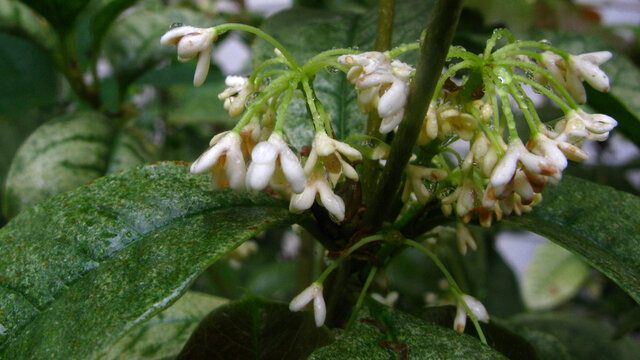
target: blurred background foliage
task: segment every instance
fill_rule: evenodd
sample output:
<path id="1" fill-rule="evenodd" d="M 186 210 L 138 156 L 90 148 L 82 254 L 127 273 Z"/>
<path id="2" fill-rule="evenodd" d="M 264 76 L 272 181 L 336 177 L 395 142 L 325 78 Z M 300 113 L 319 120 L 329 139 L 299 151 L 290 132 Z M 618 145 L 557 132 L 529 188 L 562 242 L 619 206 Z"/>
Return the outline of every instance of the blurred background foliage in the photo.
<path id="1" fill-rule="evenodd" d="M 292 2 L 189 0 L 87 0 L 25 1 L 0 0 L 0 105 L 0 182 L 2 187 L 0 227 L 25 208 L 55 194 L 73 189 L 104 175 L 148 162 L 166 160 L 192 161 L 206 148 L 210 137 L 234 124 L 216 97 L 224 88 L 225 74 L 248 74 L 250 67 L 249 52 L 254 38 L 245 34 L 224 34 L 218 42 L 209 78 L 201 88 L 191 86 L 195 63 L 177 63 L 173 47 L 161 48 L 158 38 L 175 22 L 207 27 L 224 22 L 238 22 L 260 26 L 270 11 L 281 6 L 307 7 L 364 14 L 378 4 L 376 0 L 297 0 Z M 616 51 L 616 61 L 608 65 L 614 93 L 599 97 L 591 90 L 589 107 L 612 114 L 620 123 L 618 134 L 604 144 L 586 144 L 594 160 L 581 164 L 571 164 L 568 173 L 639 195 L 640 173 L 640 75 L 640 2 L 630 1 L 509 0 L 468 0 L 454 43 L 477 50 L 497 27 L 508 27 L 523 37 L 546 37 L 559 32 L 576 35 L 578 47 L 570 48 L 572 35 L 557 40 L 559 46 L 575 52 L 609 49 Z M 606 330 L 617 336 L 630 332 L 638 334 L 640 311 L 636 303 L 611 281 L 587 266 L 579 257 L 548 243 L 538 248 L 527 268 L 504 261 L 504 249 L 496 246 L 501 229 L 472 228 L 479 248 L 463 257 L 457 250 L 455 235 L 445 229 L 432 235 L 447 246 L 437 249 L 464 291 L 482 300 L 491 314 L 503 319 L 523 312 L 555 310 L 605 320 L 615 328 Z M 231 300 L 251 294 L 286 302 L 316 277 L 319 271 L 303 260 L 323 255 L 308 235 L 282 229 L 270 230 L 255 240 L 260 250 L 243 258 L 217 262 L 196 282 L 193 289 Z M 446 286 L 435 266 L 410 248 L 397 255 L 372 287 L 382 298 L 396 291 L 402 295 L 395 303 L 396 307 L 416 313 L 428 305 L 443 305 Z M 628 14 L 637 22 L 615 23 L 609 21 L 611 10 Z M 558 117 L 560 111 L 542 102 L 540 112 L 548 118 Z M 512 324 L 524 324 L 531 319 L 520 317 Z"/>

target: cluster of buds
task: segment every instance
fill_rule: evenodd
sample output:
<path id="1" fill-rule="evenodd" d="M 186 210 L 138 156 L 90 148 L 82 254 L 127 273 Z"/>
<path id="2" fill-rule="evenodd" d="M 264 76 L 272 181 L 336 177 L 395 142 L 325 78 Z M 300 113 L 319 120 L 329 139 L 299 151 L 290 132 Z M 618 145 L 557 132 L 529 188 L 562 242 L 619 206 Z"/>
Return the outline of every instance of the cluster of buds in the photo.
<path id="1" fill-rule="evenodd" d="M 440 170 L 447 172 L 439 177 L 416 176 L 416 165 L 408 165 L 404 197 L 405 204 L 409 198 L 423 204 L 436 196 L 440 199 L 443 213 L 452 214 L 467 223 L 476 213 L 482 226 L 490 226 L 494 216 L 499 220 L 506 215 L 528 212 L 532 206 L 541 201 L 541 193 L 547 182 L 558 182 L 569 161 L 585 161 L 589 155 L 580 148 L 584 139 L 604 141 L 618 122 L 605 114 L 589 114 L 576 105 L 587 101 L 582 80 L 586 81 L 596 89 L 605 92 L 609 90 L 609 78 L 598 66 L 611 57 L 611 53 L 604 52 L 570 55 L 553 48 L 542 53 L 536 53 L 521 49 L 517 43 L 512 43 L 484 58 L 480 58 L 477 64 L 471 62 L 465 67 L 455 63 L 445 72 L 438 85 L 434 99 L 430 104 L 418 140 L 418 145 L 425 145 L 435 140 L 445 142 L 457 139 L 469 142 L 469 153 L 453 168 L 438 154 L 429 168 L 423 168 L 422 172 Z M 564 110 L 566 116 L 552 128 L 540 121 L 532 100 L 524 92 L 523 86 L 530 86 L 533 90 L 546 95 Z M 445 92 L 442 86 L 462 69 L 480 75 L 483 92 L 481 97 L 462 97 L 462 91 Z M 522 140 L 518 134 L 509 96 L 516 101 L 529 125 L 530 140 Z M 486 75 L 487 65 L 496 70 L 494 74 Z M 546 42 L 539 42 L 540 48 L 550 48 Z M 535 47 L 536 43 L 528 42 L 525 47 Z M 534 76 L 519 75 L 524 70 Z M 508 144 L 503 140 L 508 130 Z"/>
<path id="2" fill-rule="evenodd" d="M 397 60 L 391 60 L 385 53 L 377 52 L 367 52 L 360 54 L 354 54 L 339 56 L 338 63 L 350 67 L 346 77 L 356 88 L 361 111 L 368 113 L 375 108 L 382 121 L 379 129 L 380 133 L 385 134 L 394 130 L 402 120 L 409 93 L 409 80 L 414 69 L 409 65 Z"/>

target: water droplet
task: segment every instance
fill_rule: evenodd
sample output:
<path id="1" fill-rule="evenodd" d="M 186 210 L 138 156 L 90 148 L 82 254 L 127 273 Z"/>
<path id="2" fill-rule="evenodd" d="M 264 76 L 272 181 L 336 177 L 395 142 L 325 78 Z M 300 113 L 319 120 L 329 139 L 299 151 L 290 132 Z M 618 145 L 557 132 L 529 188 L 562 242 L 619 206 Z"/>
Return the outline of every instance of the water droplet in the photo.
<path id="1" fill-rule="evenodd" d="M 552 45 L 551 41 L 550 41 L 546 39 L 542 39 L 541 41 L 540 39 L 540 43 L 542 43 L 542 44 L 551 46 Z"/>
<path id="2" fill-rule="evenodd" d="M 331 66 L 327 68 L 327 71 L 331 73 L 338 73 L 339 71 L 340 70 L 334 67 Z"/>
<path id="3" fill-rule="evenodd" d="M 176 23 L 171 24 L 170 29 L 172 29 L 184 26 L 184 24 L 179 22 L 174 22 Z"/>

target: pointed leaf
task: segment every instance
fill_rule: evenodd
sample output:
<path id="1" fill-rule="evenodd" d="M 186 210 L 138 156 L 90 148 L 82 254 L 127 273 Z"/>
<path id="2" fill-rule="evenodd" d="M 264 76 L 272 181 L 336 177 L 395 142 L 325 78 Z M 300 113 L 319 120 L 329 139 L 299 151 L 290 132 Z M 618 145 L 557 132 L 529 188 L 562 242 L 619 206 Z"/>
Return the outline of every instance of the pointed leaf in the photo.
<path id="1" fill-rule="evenodd" d="M 62 34 L 66 34 L 72 29 L 75 24 L 76 18 L 89 2 L 89 0 L 19 0 L 21 1 L 33 9 L 49 21 L 53 26 L 53 30 L 60 32 Z"/>
<path id="2" fill-rule="evenodd" d="M 457 333 L 452 329 L 430 324 L 415 317 L 370 301 L 369 306 L 362 309 L 352 329 L 346 333 L 333 344 L 317 350 L 311 355 L 310 359 L 382 359 L 401 358 L 406 353 L 410 359 L 505 359 L 502 355 L 469 335 Z"/>
<path id="3" fill-rule="evenodd" d="M 504 223 L 540 234 L 571 251 L 580 254 L 588 263 L 608 276 L 632 296 L 636 301 L 640 303 L 640 247 L 638 242 L 640 230 L 640 198 L 612 188 L 569 176 L 565 176 L 557 186 L 550 185 L 544 190 L 542 203 L 534 207 L 532 212 L 521 217 L 513 216 L 504 219 Z"/>
<path id="4" fill-rule="evenodd" d="M 0 30 L 25 37 L 53 54 L 57 41 L 50 26 L 37 14 L 31 9 L 25 5 L 15 0 L 0 0 Z"/>
<path id="5" fill-rule="evenodd" d="M 362 51 L 368 51 L 373 49 L 377 24 L 378 10 L 373 8 L 364 14 L 350 13 L 338 13 L 316 10 L 298 8 L 281 12 L 266 20 L 261 28 L 281 42 L 299 62 L 303 63 L 319 52 L 335 48 L 345 48 L 352 47 Z M 347 80 L 345 74 L 320 71 L 315 81 L 316 93 L 333 120 L 333 127 L 338 139 L 344 139 L 353 134 L 366 132 L 367 116 L 361 113 L 358 107 L 355 89 Z M 403 43 L 417 41 L 428 21 L 434 1 L 412 0 L 398 2 L 395 12 L 393 46 Z M 310 144 L 313 134 L 311 122 L 306 114 L 305 102 L 295 98 L 289 109 L 285 125 L 285 131 L 293 146 L 299 149 L 303 146 Z M 258 39 L 253 47 L 255 65 L 273 56 L 273 46 Z M 415 63 L 417 52 L 408 53 L 404 60 Z M 292 33 L 291 28 L 297 29 Z"/>
<path id="6" fill-rule="evenodd" d="M 14 216 L 24 209 L 53 195 L 73 189 L 108 173 L 122 170 L 149 161 L 149 154 L 140 143 L 140 139 L 128 130 L 116 130 L 108 119 L 99 113 L 91 112 L 83 112 L 54 119 L 41 126 L 23 143 L 13 159 L 7 178 L 4 195 L 3 212 L 9 218 Z"/>
<path id="7" fill-rule="evenodd" d="M 141 167 L 99 179 L 92 184 L 49 199 L 23 212 L 0 230 L 0 323 L 2 330 L 0 337 L 0 359 L 94 359 L 101 355 L 127 331 L 149 319 L 179 298 L 193 280 L 217 259 L 268 227 L 302 221 L 300 215 L 290 215 L 285 204 L 263 193 L 252 194 L 229 191 L 210 191 L 210 176 L 193 176 L 183 164 L 165 163 Z"/>
<path id="8" fill-rule="evenodd" d="M 91 41 L 93 51 L 98 52 L 100 48 L 103 39 L 110 26 L 123 11 L 132 6 L 140 0 L 111 0 L 105 4 L 92 16 L 90 25 Z"/>
<path id="9" fill-rule="evenodd" d="M 618 340 L 612 340 L 614 329 L 606 323 L 583 318 L 574 314 L 551 313 L 549 314 L 527 314 L 516 316 L 507 322 L 517 329 L 538 331 L 556 338 L 563 344 L 571 355 L 571 359 L 580 360 L 605 360 L 612 359 L 629 360 L 636 359 L 640 351 L 640 346 L 632 339 L 628 337 Z"/>
<path id="10" fill-rule="evenodd" d="M 523 281 L 523 298 L 528 308 L 535 310 L 549 309 L 561 304 L 570 299 L 577 293 L 588 278 L 590 268 L 581 260 L 579 256 L 553 243 L 546 243 L 539 246 L 527 267 Z"/>
<path id="11" fill-rule="evenodd" d="M 140 360 L 159 360 L 176 357 L 199 322 L 208 314 L 216 308 L 226 303 L 228 300 L 188 290 L 176 303 L 129 333 L 115 344 L 101 360 L 133 359 Z"/>
<path id="12" fill-rule="evenodd" d="M 194 332 L 177 359 L 289 359 L 293 360 L 306 358 L 314 349 L 332 342 L 333 338 L 329 330 L 323 327 L 317 328 L 312 314 L 307 312 L 291 312 L 287 304 L 267 301 L 256 298 L 248 298 L 221 307 L 215 310 L 202 321 Z"/>

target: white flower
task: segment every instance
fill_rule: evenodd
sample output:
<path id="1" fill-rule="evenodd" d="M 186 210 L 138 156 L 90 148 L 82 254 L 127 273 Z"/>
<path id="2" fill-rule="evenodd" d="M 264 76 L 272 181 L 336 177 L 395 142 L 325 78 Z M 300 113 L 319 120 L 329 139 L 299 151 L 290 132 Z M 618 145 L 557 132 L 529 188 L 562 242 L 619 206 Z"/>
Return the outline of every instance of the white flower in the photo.
<path id="1" fill-rule="evenodd" d="M 314 283 L 304 290 L 292 300 L 289 306 L 290 311 L 296 312 L 301 310 L 305 307 L 313 300 L 313 304 L 315 321 L 317 327 L 321 327 L 324 323 L 326 316 L 326 308 L 323 296 L 323 287 L 320 283 Z"/>
<path id="2" fill-rule="evenodd" d="M 331 182 L 335 185 L 342 174 L 351 179 L 357 181 L 359 177 L 355 169 L 347 162 L 343 159 L 343 155 L 350 161 L 362 160 L 362 156 L 360 152 L 347 144 L 329 137 L 324 131 L 316 133 L 312 145 L 312 149 L 304 166 L 305 173 L 310 174 L 315 169 L 318 158 L 321 158 L 326 169 L 329 173 Z"/>
<path id="3" fill-rule="evenodd" d="M 607 74 L 598 66 L 612 58 L 612 53 L 608 51 L 600 51 L 598 52 L 594 52 L 571 56 L 569 62 L 569 67 L 572 71 L 572 76 L 576 76 L 581 80 L 587 81 L 593 88 L 602 92 L 608 92 L 610 89 L 610 83 Z"/>
<path id="4" fill-rule="evenodd" d="M 384 134 L 390 132 L 395 129 L 402 119 L 409 92 L 409 81 L 413 68 L 407 64 L 396 60 L 392 61 L 382 52 L 366 52 L 358 55 L 343 55 L 338 58 L 338 62 L 351 67 L 347 75 L 348 80 L 355 85 L 358 92 L 358 100 L 361 110 L 366 113 L 377 107 L 378 114 L 382 119 L 379 131 Z"/>
<path id="5" fill-rule="evenodd" d="M 192 174 L 199 174 L 212 168 L 219 169 L 224 165 L 225 171 L 230 187 L 237 190 L 243 189 L 245 180 L 246 168 L 241 146 L 242 142 L 240 135 L 234 132 L 227 131 L 217 135 L 211 140 L 209 149 L 202 154 L 199 158 L 195 160 L 190 169 Z"/>
<path id="6" fill-rule="evenodd" d="M 213 41 L 217 38 L 217 34 L 215 28 L 200 28 L 189 26 L 182 26 L 171 29 L 163 35 L 160 41 L 162 45 L 176 44 L 177 48 L 178 58 L 179 62 L 185 62 L 192 59 L 197 55 L 199 56 L 194 77 L 194 86 L 198 87 L 202 85 L 208 73 L 209 69 Z"/>
<path id="7" fill-rule="evenodd" d="M 227 110 L 232 118 L 238 116 L 243 112 L 248 96 L 253 92 L 253 88 L 249 83 L 248 78 L 240 76 L 227 76 L 225 80 L 226 89 L 218 95 L 219 100 L 224 100 L 224 109 Z"/>
<path id="8" fill-rule="evenodd" d="M 489 321 L 489 315 L 486 309 L 480 301 L 473 297 L 469 295 L 462 295 L 462 299 L 471 312 L 476 318 L 477 320 L 485 323 Z M 459 332 L 463 332 L 466 324 L 466 319 L 467 315 L 463 304 L 460 301 L 457 306 L 457 310 L 456 315 L 454 322 L 454 330 Z"/>
<path id="9" fill-rule="evenodd" d="M 390 291 L 386 296 L 382 296 L 381 294 L 377 293 L 372 293 L 371 296 L 376 301 L 389 307 L 394 307 L 394 306 L 397 301 L 399 297 L 399 296 L 398 292 L 394 291 Z"/>
<path id="10" fill-rule="evenodd" d="M 491 176 L 490 181 L 494 188 L 500 189 L 512 180 L 520 163 L 529 171 L 535 174 L 541 174 L 547 176 L 558 176 L 559 170 L 553 163 L 541 156 L 533 154 L 527 150 L 520 139 L 516 139 L 511 141 L 507 148 L 506 154 L 502 158 L 495 167 Z"/>
<path id="11" fill-rule="evenodd" d="M 570 56 L 568 64 L 562 57 L 550 51 L 546 51 L 542 55 L 543 64 L 560 84 L 561 83 L 578 103 L 583 104 L 586 102 L 586 92 L 582 83 L 585 80 L 593 87 L 597 90 L 604 92 L 608 92 L 610 88 L 610 84 L 609 79 L 605 72 L 600 69 L 599 65 L 609 60 L 612 56 L 611 52 L 605 51 L 588 53 Z"/>
<path id="12" fill-rule="evenodd" d="M 412 165 L 407 165 L 406 171 L 407 177 L 402 197 L 403 203 L 408 200 L 411 193 L 415 194 L 418 201 L 423 204 L 427 202 L 431 196 L 431 192 L 426 187 L 424 183 L 425 179 L 431 182 L 437 182 L 446 178 L 448 174 L 445 170 L 433 168 L 429 168 Z"/>
<path id="13" fill-rule="evenodd" d="M 437 104 L 432 101 L 429 106 L 422 125 L 419 136 L 417 141 L 420 146 L 425 145 L 429 142 L 434 139 L 438 136 L 438 129 L 439 129 L 437 113 Z"/>
<path id="14" fill-rule="evenodd" d="M 295 193 L 300 193 L 304 190 L 306 183 L 306 179 L 304 171 L 297 157 L 289 147 L 280 134 L 274 132 L 267 141 L 258 143 L 253 149 L 251 156 L 252 161 L 248 169 L 246 179 L 247 188 L 255 190 L 261 190 L 265 188 L 274 174 L 277 166 L 280 167 Z"/>
<path id="15" fill-rule="evenodd" d="M 602 114 L 589 114 L 580 109 L 571 111 L 564 119 L 556 124 L 555 132 L 559 133 L 555 140 L 573 143 L 579 142 L 586 138 L 599 141 L 603 141 L 607 139 L 611 130 L 617 126 L 617 121 L 609 116 Z"/>
<path id="16" fill-rule="evenodd" d="M 473 250 L 477 249 L 476 243 L 472 233 L 462 222 L 458 221 L 456 229 L 456 237 L 458 245 L 459 250 L 461 254 L 465 255 L 469 246 Z"/>
<path id="17" fill-rule="evenodd" d="M 295 212 L 301 212 L 310 208 L 318 195 L 320 199 L 320 204 L 325 207 L 335 220 L 339 222 L 344 220 L 345 212 L 345 204 L 341 197 L 333 193 L 332 189 L 328 181 L 324 169 L 318 167 L 314 168 L 309 177 L 306 185 L 302 193 L 293 195 L 290 202 L 290 211 Z"/>
<path id="18" fill-rule="evenodd" d="M 470 141 L 473 137 L 473 133 L 477 126 L 477 121 L 471 114 L 462 112 L 452 106 L 445 106 L 447 107 L 442 107 L 438 110 L 437 114 L 442 137 L 451 135 L 455 133 L 463 140 Z"/>

